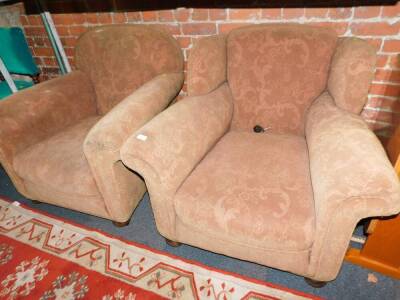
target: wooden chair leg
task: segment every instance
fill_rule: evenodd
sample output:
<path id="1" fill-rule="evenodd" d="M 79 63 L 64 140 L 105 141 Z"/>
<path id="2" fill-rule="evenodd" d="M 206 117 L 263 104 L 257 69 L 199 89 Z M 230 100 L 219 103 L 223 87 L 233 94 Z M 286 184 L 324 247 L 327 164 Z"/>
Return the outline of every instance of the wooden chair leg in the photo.
<path id="1" fill-rule="evenodd" d="M 129 224 L 130 220 L 126 220 L 128 221 L 122 222 L 112 221 L 113 225 L 120 228 L 123 227 L 127 226 Z"/>
<path id="2" fill-rule="evenodd" d="M 40 204 L 41 202 L 37 200 L 32 200 L 32 203 L 36 205 Z"/>
<path id="3" fill-rule="evenodd" d="M 308 278 L 304 277 L 305 280 L 307 284 L 314 288 L 319 288 L 323 287 L 328 283 L 323 281 L 318 281 Z"/>
<path id="4" fill-rule="evenodd" d="M 167 244 L 172 247 L 176 247 L 181 246 L 181 243 L 179 242 L 173 241 L 166 238 L 165 239 Z"/>

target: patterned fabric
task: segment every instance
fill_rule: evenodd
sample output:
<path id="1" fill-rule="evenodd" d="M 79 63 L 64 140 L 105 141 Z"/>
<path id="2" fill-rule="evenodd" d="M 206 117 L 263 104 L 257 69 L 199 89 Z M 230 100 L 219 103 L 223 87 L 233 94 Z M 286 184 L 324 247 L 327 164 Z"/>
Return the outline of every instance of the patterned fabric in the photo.
<path id="1" fill-rule="evenodd" d="M 19 192 L 28 198 L 53 204 L 121 222 L 129 220 L 134 209 L 146 190 L 145 185 L 141 177 L 127 169 L 122 163 L 118 152 L 123 143 L 132 133 L 170 104 L 179 92 L 183 82 L 183 58 L 179 47 L 171 35 L 151 27 L 136 25 L 118 25 L 114 26 L 98 27 L 84 34 L 79 40 L 76 52 L 76 59 L 78 70 L 62 77 L 45 82 L 11 96 L 0 103 L 0 141 L 0 161 Z"/>
<path id="2" fill-rule="evenodd" d="M 183 72 L 183 62 L 181 50 L 176 41 L 170 35 L 156 29 L 138 25 L 114 25 L 97 27 L 85 33 L 80 39 L 77 46 L 75 56 L 77 67 L 89 75 L 94 85 L 97 97 L 98 114 L 105 114 L 119 102 L 147 81 L 160 74 L 164 73 Z"/>
<path id="3" fill-rule="evenodd" d="M 171 238 L 175 236 L 174 230 L 175 226 L 175 211 L 172 199 L 178 188 L 198 163 L 229 128 L 231 120 L 233 107 L 228 85 L 224 84 L 206 96 L 194 96 L 179 102 L 167 109 L 168 113 L 162 113 L 153 118 L 150 126 L 145 125 L 127 140 L 121 150 L 121 158 L 125 164 L 146 178 L 152 178 L 146 182 L 152 203 L 152 207 L 159 231 L 165 236 Z M 146 137 L 146 140 L 138 139 L 139 135 Z"/>
<path id="4" fill-rule="evenodd" d="M 75 71 L 68 75 L 45 82 L 12 95 L 0 103 L 0 140 L 5 142 L 0 143 L 0 161 L 20 193 L 30 197 L 24 186 L 23 181 L 16 173 L 13 167 L 13 161 L 16 154 L 33 145 L 55 134 L 64 128 L 72 125 L 88 117 L 96 115 L 96 105 L 94 91 L 89 79 L 83 72 Z"/>
<path id="5" fill-rule="evenodd" d="M 375 216 L 382 216 L 396 214 L 400 209 L 400 188 L 398 178 L 391 165 L 380 142 L 361 117 L 345 111 L 336 106 L 333 99 L 328 93 L 324 93 L 313 104 L 307 116 L 306 135 L 310 159 L 310 168 L 313 188 L 316 213 L 316 232 L 309 272 L 318 276 L 319 280 L 331 280 L 335 278 L 338 272 L 353 230 L 359 219 Z"/>
<path id="6" fill-rule="evenodd" d="M 108 216 L 105 208 L 103 199 L 98 189 L 87 160 L 83 151 L 83 142 L 87 134 L 92 127 L 101 117 L 97 116 L 88 118 L 74 125 L 69 127 L 57 134 L 30 147 L 19 153 L 14 160 L 14 168 L 16 172 L 24 181 L 24 185 L 33 199 L 39 199 L 43 201 L 104 217 Z"/>
<path id="7" fill-rule="evenodd" d="M 367 99 L 370 83 L 373 79 L 376 60 L 376 53 L 374 47 L 362 39 L 345 37 L 340 39 L 339 44 L 334 55 L 328 81 L 328 90 L 333 97 L 337 106 L 354 113 L 358 114 L 362 111 Z"/>
<path id="8" fill-rule="evenodd" d="M 341 109 L 344 100 L 349 102 L 345 109 L 353 110 L 361 104 L 359 96 L 365 93 L 368 72 L 360 66 L 370 53 L 364 42 L 350 40 L 339 45 L 331 75 L 338 78 L 341 69 L 355 68 L 354 73 L 360 75 L 359 93 L 351 87 L 358 76 L 345 73 L 346 83 L 334 79 L 329 88 L 330 93 L 337 94 L 338 107 L 326 89 L 329 66 L 336 44 L 337 37 L 328 30 L 306 26 L 286 25 L 260 25 L 234 30 L 227 36 L 227 56 L 228 80 L 217 89 L 198 97 L 190 97 L 171 107 L 149 122 L 138 132 L 149 136 L 146 141 L 139 141 L 136 135 L 131 137 L 123 147 L 121 156 L 125 164 L 143 176 L 148 186 L 158 230 L 169 239 L 189 244 L 212 251 L 277 268 L 317 280 L 330 281 L 337 276 L 352 233 L 358 220 L 366 217 L 395 214 L 400 210 L 400 188 L 398 180 L 379 142 L 360 117 Z M 204 66 L 209 52 L 222 57 L 222 47 L 215 38 L 209 38 L 206 42 L 197 44 L 192 59 L 193 77 L 210 76 L 210 81 L 201 79 L 192 87 L 204 92 L 222 79 L 223 62 L 207 70 Z M 256 124 L 269 129 L 263 133 L 257 134 L 250 132 Z M 233 105 L 233 121 L 230 114 Z"/>
<path id="9" fill-rule="evenodd" d="M 228 80 L 233 95 L 235 107 L 232 128 L 250 131 L 257 123 L 263 127 L 271 127 L 275 132 L 304 135 L 304 120 L 306 111 L 314 99 L 325 89 L 329 66 L 336 44 L 336 35 L 327 29 L 293 25 L 260 25 L 236 29 L 230 33 L 227 40 Z"/>
<path id="10" fill-rule="evenodd" d="M 174 198 L 174 202 L 177 216 L 183 223 L 200 231 L 213 235 L 217 232 L 218 236 L 230 241 L 250 246 L 266 249 L 279 249 L 287 251 L 307 250 L 311 247 L 314 236 L 315 217 L 313 196 L 309 171 L 308 152 L 306 143 L 304 138 L 292 135 L 257 134 L 246 132 L 234 132 L 230 131 L 222 138 L 188 177 L 178 191 Z"/>
<path id="11" fill-rule="evenodd" d="M 0 259 L 7 255 L 8 259 L 0 261 L 0 299 L 33 299 L 48 300 L 57 299 L 146 300 L 165 299 L 230 300 L 289 299 L 294 300 L 317 299 L 317 297 L 252 279 L 204 266 L 198 263 L 180 259 L 140 245 L 117 239 L 93 230 L 85 229 L 22 207 L 16 202 L 10 203 L 0 199 Z"/>
<path id="12" fill-rule="evenodd" d="M 193 48 L 190 53 L 190 58 L 188 62 L 188 69 L 191 71 L 188 73 L 187 86 L 189 96 L 193 96 L 205 94 L 210 92 L 226 81 L 226 64 L 227 60 L 226 55 L 226 35 L 216 35 L 197 40 Z"/>
<path id="13" fill-rule="evenodd" d="M 122 164 L 119 151 L 124 142 L 137 130 L 156 115 L 166 108 L 179 92 L 183 82 L 183 73 L 170 73 L 157 76 L 143 85 L 119 103 L 93 126 L 83 143 L 83 149 L 98 188 L 100 191 L 109 214 L 113 220 L 123 222 L 129 219 L 133 211 L 147 190 L 142 178 L 129 170 Z"/>

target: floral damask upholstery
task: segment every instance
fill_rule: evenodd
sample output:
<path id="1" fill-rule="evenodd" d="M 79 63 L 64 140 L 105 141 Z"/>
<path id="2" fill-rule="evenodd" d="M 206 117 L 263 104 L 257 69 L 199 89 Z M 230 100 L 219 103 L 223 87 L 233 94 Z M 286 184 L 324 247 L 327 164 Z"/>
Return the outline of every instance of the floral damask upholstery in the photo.
<path id="1" fill-rule="evenodd" d="M 398 180 L 380 143 L 359 115 L 367 95 L 375 64 L 375 51 L 366 41 L 353 38 L 338 38 L 331 30 L 299 25 L 257 25 L 233 30 L 227 35 L 207 37 L 199 40 L 191 51 L 188 64 L 188 96 L 158 115 L 131 136 L 120 150 L 123 163 L 144 177 L 148 188 L 158 230 L 169 240 L 181 242 L 212 251 L 292 272 L 319 281 L 333 280 L 338 273 L 353 230 L 360 219 L 373 216 L 386 216 L 398 213 L 400 209 L 400 188 Z M 252 132 L 255 124 L 267 128 L 264 133 Z"/>
<path id="2" fill-rule="evenodd" d="M 20 193 L 28 198 L 61 206 L 102 217 L 118 222 L 126 222 L 147 189 L 141 177 L 126 168 L 121 161 L 119 151 L 125 140 L 134 132 L 166 107 L 178 94 L 183 83 L 183 60 L 179 45 L 170 35 L 158 29 L 137 25 L 122 25 L 97 27 L 87 32 L 79 39 L 75 55 L 77 70 L 67 75 L 40 84 L 11 96 L 0 103 L 0 161 Z"/>

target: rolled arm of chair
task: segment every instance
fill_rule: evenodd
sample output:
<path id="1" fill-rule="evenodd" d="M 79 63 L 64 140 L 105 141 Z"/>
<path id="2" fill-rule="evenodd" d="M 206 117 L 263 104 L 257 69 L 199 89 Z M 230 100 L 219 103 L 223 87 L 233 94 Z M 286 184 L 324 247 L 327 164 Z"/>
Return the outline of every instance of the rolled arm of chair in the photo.
<path id="1" fill-rule="evenodd" d="M 156 115 L 166 108 L 179 92 L 183 82 L 183 73 L 179 72 L 159 75 L 146 83 L 123 100 L 97 122 L 95 126 L 91 129 L 86 138 L 84 144 L 84 152 L 88 161 L 97 184 L 105 200 L 106 207 L 113 220 L 122 222 L 128 220 L 138 201 L 145 191 L 145 186 L 141 179 L 135 176 L 129 174 L 121 163 L 120 152 L 121 147 L 128 137 Z M 116 187 L 121 187 L 117 191 Z"/>
<path id="2" fill-rule="evenodd" d="M 121 149 L 121 156 L 124 164 L 144 177 L 148 188 L 158 229 L 166 237 L 174 240 L 175 232 L 175 213 L 172 198 L 179 187 L 199 162 L 223 135 L 228 130 L 232 116 L 233 106 L 230 91 L 226 83 L 206 95 L 185 98 L 161 113 L 130 137 Z"/>
<path id="3" fill-rule="evenodd" d="M 357 115 L 345 111 L 337 107 L 329 94 L 325 93 L 318 98 L 308 112 L 306 127 L 306 137 L 309 150 L 310 166 L 316 213 L 316 237 L 311 253 L 310 276 L 316 280 L 327 281 L 334 279 L 338 273 L 352 234 L 357 222 L 364 218 L 375 216 L 386 216 L 395 214 L 400 211 L 400 188 L 398 179 L 379 141 L 363 120 Z"/>
<path id="4" fill-rule="evenodd" d="M 19 92 L 10 96 L 6 99 L 0 102 L 0 161 L 6 169 L 11 178 L 18 188 L 19 180 L 12 167 L 12 161 L 15 154 L 29 146 L 34 144 L 54 134 L 81 119 L 96 114 L 95 92 L 89 79 L 83 72 L 75 71 L 67 75 L 51 80 L 44 82 L 33 87 Z"/>

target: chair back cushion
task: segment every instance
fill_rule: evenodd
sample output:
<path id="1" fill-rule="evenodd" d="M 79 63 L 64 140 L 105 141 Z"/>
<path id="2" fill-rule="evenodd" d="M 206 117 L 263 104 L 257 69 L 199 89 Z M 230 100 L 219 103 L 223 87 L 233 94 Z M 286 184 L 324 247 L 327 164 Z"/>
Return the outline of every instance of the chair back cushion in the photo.
<path id="1" fill-rule="evenodd" d="M 78 68 L 89 75 L 95 88 L 99 114 L 104 114 L 143 84 L 159 74 L 171 72 L 181 72 L 183 68 L 183 59 L 179 45 L 173 37 L 157 28 L 143 25 L 129 25 L 115 25 L 98 27 L 87 32 L 79 39 L 75 54 L 76 64 Z"/>
<path id="2" fill-rule="evenodd" d="M 283 24 L 269 24 L 244 27 L 232 31 L 229 35 L 227 41 L 227 74 L 235 105 L 232 128 L 238 130 L 252 130 L 255 125 L 270 127 L 274 132 L 304 135 L 304 120 L 306 111 L 312 102 L 326 87 L 330 62 L 335 49 L 337 37 L 335 33 L 329 29 L 301 25 Z"/>

